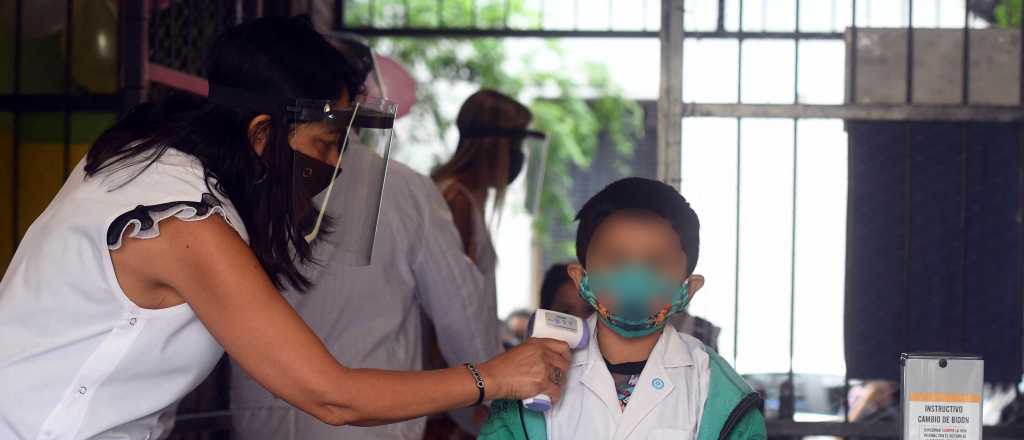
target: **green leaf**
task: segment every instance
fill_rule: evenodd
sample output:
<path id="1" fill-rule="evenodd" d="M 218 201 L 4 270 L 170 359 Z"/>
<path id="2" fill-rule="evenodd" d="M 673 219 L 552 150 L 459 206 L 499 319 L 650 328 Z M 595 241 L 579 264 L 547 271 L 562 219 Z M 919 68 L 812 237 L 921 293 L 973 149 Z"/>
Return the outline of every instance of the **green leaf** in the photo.
<path id="1" fill-rule="evenodd" d="M 1001 27 L 1008 28 L 1015 28 L 1020 27 L 1021 23 L 1020 24 L 1022 1 L 1020 0 L 1002 0 L 999 5 L 996 6 L 994 13 L 996 20 L 996 24 Z"/>

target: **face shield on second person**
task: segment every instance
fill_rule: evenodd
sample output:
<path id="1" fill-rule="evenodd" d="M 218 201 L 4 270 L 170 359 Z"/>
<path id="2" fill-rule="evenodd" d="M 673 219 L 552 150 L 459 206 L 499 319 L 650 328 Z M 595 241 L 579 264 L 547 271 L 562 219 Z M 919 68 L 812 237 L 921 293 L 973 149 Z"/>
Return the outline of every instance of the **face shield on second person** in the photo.
<path id="1" fill-rule="evenodd" d="M 281 99 L 259 95 L 242 90 L 211 85 L 210 99 L 219 104 L 250 111 L 265 112 L 273 117 L 281 117 L 291 129 L 281 131 L 275 143 L 289 143 L 289 132 L 295 136 L 300 129 L 312 133 L 301 152 L 292 146 L 292 205 L 297 229 L 304 240 L 311 243 L 318 239 L 327 240 L 345 252 L 347 262 L 358 265 L 368 265 L 370 261 L 390 149 L 396 106 L 389 101 L 371 97 L 361 97 L 344 106 L 336 101 L 305 99 Z M 329 205 L 345 207 L 328 213 Z"/>
<path id="2" fill-rule="evenodd" d="M 305 214 L 299 228 L 307 242 L 320 238 L 328 240 L 343 252 L 342 258 L 351 264 L 369 265 L 372 252 L 391 143 L 396 106 L 387 100 L 365 96 L 344 108 L 338 108 L 322 101 L 298 100 L 291 110 L 296 123 L 321 124 L 336 134 L 336 143 L 326 146 L 337 150 L 337 159 L 332 165 L 298 152 L 295 153 L 293 180 L 295 212 Z M 341 206 L 345 209 L 330 210 L 329 206 Z"/>
<path id="3" fill-rule="evenodd" d="M 464 139 L 483 138 L 498 138 L 511 140 L 508 156 L 507 184 L 512 198 L 507 200 L 514 206 L 526 213 L 534 215 L 539 212 L 541 191 L 543 187 L 549 140 L 546 134 L 533 130 L 504 128 L 500 127 L 483 127 L 471 130 L 465 130 L 459 133 Z"/>
<path id="4" fill-rule="evenodd" d="M 525 183 L 526 191 L 524 206 L 530 214 L 537 215 L 540 211 L 541 195 L 543 189 L 549 143 L 549 139 L 543 132 L 527 130 L 521 148 L 524 153 L 523 161 L 526 165 Z"/>

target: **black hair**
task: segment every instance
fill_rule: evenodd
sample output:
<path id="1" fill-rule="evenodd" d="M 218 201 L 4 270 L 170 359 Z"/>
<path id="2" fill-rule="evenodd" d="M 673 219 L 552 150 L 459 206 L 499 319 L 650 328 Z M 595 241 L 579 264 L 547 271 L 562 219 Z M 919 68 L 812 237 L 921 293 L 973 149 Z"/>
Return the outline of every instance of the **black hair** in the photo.
<path id="1" fill-rule="evenodd" d="M 540 308 L 545 309 L 550 309 L 554 302 L 558 289 L 566 283 L 573 282 L 569 276 L 568 271 L 568 265 L 565 263 L 558 263 L 551 266 L 545 273 L 540 290 Z"/>
<path id="2" fill-rule="evenodd" d="M 587 201 L 577 214 L 576 219 L 579 223 L 577 231 L 576 246 L 577 259 L 586 267 L 586 252 L 594 233 L 602 222 L 613 214 L 621 212 L 641 212 L 653 214 L 669 222 L 679 237 L 681 246 L 688 259 L 687 275 L 693 274 L 699 255 L 699 218 L 685 198 L 671 186 L 655 180 L 634 177 L 619 180 L 610 184 Z"/>
<path id="3" fill-rule="evenodd" d="M 97 139 L 87 155 L 85 171 L 89 177 L 109 168 L 118 169 L 144 163 L 147 168 L 170 147 L 193 156 L 203 165 L 207 185 L 228 198 L 240 215 L 250 236 L 249 244 L 262 266 L 279 289 L 285 281 L 297 290 L 306 290 L 311 283 L 299 272 L 298 265 L 311 259 L 310 245 L 304 240 L 293 219 L 302 214 L 292 212 L 292 151 L 286 140 L 291 128 L 286 118 L 271 115 L 271 122 L 260 129 L 268 141 L 262 155 L 256 155 L 249 137 L 249 122 L 260 113 L 221 106 L 203 98 L 176 96 L 162 102 L 146 103 L 135 107 Z M 363 63 L 349 60 L 313 28 L 307 17 L 268 17 L 250 21 L 229 29 L 217 38 L 207 55 L 206 70 L 210 83 L 267 95 L 313 99 L 338 100 L 345 89 L 351 99 L 358 95 L 369 71 Z"/>

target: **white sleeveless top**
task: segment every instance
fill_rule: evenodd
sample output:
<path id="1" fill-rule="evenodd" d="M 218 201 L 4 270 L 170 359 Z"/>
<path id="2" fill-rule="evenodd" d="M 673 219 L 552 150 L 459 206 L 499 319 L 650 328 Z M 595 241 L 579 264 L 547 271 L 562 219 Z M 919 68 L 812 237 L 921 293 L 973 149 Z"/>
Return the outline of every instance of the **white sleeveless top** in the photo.
<path id="1" fill-rule="evenodd" d="M 215 212 L 224 216 L 245 241 L 247 236 L 241 219 L 226 197 L 212 195 L 198 159 L 170 148 L 159 160 L 143 172 L 139 165 L 85 179 L 84 161 L 76 167 L 59 193 L 27 231 L 0 285 L 0 440 L 97 439 L 140 440 L 164 437 L 173 425 L 176 403 L 206 377 L 224 352 L 186 303 L 165 309 L 141 309 L 124 294 L 116 280 L 109 251 L 120 247 L 122 234 L 141 239 L 159 236 L 159 221 L 173 216 L 186 220 L 204 219 Z"/>

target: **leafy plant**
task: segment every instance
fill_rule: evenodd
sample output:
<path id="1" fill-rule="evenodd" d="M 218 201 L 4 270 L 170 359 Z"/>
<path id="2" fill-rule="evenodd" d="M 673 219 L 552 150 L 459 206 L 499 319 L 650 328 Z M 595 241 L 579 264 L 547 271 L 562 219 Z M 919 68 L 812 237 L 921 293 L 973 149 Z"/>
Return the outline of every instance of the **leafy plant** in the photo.
<path id="1" fill-rule="evenodd" d="M 590 63 L 583 66 L 564 64 L 566 56 L 558 40 L 547 40 L 540 51 L 528 54 L 517 63 L 522 66 L 514 72 L 508 70 L 510 59 L 504 39 L 496 38 L 453 39 L 388 37 L 374 40 L 374 47 L 382 53 L 394 57 L 423 81 L 417 92 L 418 103 L 411 116 L 432 123 L 434 129 L 414 133 L 414 142 L 416 136 L 435 136 L 446 133 L 453 124 L 454 112 L 442 110 L 442 85 L 472 84 L 482 88 L 491 88 L 518 98 L 530 107 L 534 116 L 534 127 L 549 134 L 550 144 L 540 203 L 542 215 L 536 215 L 534 229 L 546 253 L 560 259 L 573 255 L 572 243 L 554 242 L 547 234 L 553 223 L 566 224 L 572 222 L 573 208 L 570 197 L 572 169 L 588 167 L 599 143 L 599 135 L 604 131 L 622 158 L 631 157 L 634 140 L 643 134 L 643 111 L 637 102 L 625 98 L 603 65 Z M 372 3 L 346 2 L 346 23 L 350 26 L 403 26 L 449 28 L 501 28 L 510 23 L 525 23 L 537 26 L 541 12 L 527 9 L 522 0 L 479 2 L 468 0 L 379 0 Z M 541 56 L 560 61 L 558 66 L 540 68 L 533 62 Z M 628 174 L 628 164 L 620 161 L 618 168 Z"/>
<path id="2" fill-rule="evenodd" d="M 996 6 L 995 11 L 996 23 L 1001 27 L 1020 27 L 1020 23 L 1022 3 L 1022 0 L 1002 0 L 999 5 Z"/>

